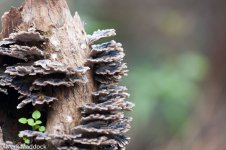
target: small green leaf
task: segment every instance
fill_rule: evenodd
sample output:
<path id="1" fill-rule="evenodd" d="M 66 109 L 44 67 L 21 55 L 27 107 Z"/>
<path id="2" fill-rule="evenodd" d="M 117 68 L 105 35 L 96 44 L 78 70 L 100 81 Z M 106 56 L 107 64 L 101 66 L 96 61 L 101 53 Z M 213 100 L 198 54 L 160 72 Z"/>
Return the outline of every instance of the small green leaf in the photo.
<path id="1" fill-rule="evenodd" d="M 39 125 L 35 125 L 34 128 L 34 130 L 36 130 L 40 128 L 40 126 Z"/>
<path id="2" fill-rule="evenodd" d="M 27 124 L 27 121 L 29 121 L 25 118 L 20 118 L 18 121 L 23 124 Z"/>
<path id="3" fill-rule="evenodd" d="M 34 121 L 35 120 L 31 118 L 26 121 L 28 121 L 28 125 L 33 126 L 35 125 Z"/>
<path id="4" fill-rule="evenodd" d="M 24 142 L 27 144 L 30 144 L 30 139 L 26 138 L 24 138 Z"/>
<path id="5" fill-rule="evenodd" d="M 42 124 L 42 121 L 41 120 L 37 120 L 35 123 L 36 125 L 41 124 Z"/>
<path id="6" fill-rule="evenodd" d="M 44 126 L 41 126 L 39 129 L 40 132 L 45 132 L 45 130 L 46 130 Z"/>
<path id="7" fill-rule="evenodd" d="M 18 134 L 18 137 L 22 138 L 24 136 L 22 134 Z"/>
<path id="8" fill-rule="evenodd" d="M 41 115 L 40 111 L 37 110 L 32 113 L 32 117 L 35 119 L 39 119 L 41 116 Z"/>

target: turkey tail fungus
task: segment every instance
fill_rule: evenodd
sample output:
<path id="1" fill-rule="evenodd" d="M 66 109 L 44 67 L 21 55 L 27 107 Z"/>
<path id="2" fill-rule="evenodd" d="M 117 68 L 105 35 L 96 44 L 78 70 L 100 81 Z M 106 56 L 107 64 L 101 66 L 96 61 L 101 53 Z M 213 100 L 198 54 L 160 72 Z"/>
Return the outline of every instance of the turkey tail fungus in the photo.
<path id="1" fill-rule="evenodd" d="M 77 13 L 72 18 L 66 0 L 25 0 L 24 4 L 19 8 L 13 8 L 2 16 L 2 23 L 3 27 L 0 37 L 0 121 L 4 142 L 9 142 L 17 144 L 23 141 L 17 137 L 18 133 L 24 137 L 31 139 L 32 143 L 46 143 L 49 149 L 69 150 L 70 149 L 124 149 L 128 143 L 129 137 L 122 135 L 130 129 L 131 118 L 124 115 L 124 111 L 132 111 L 134 104 L 126 100 L 129 96 L 126 87 L 118 86 L 118 83 L 123 76 L 127 75 L 127 65 L 122 62 L 125 55 L 121 44 L 114 41 L 101 44 L 94 44 L 100 39 L 116 35 L 115 29 L 100 30 L 96 31 L 91 35 L 87 35 L 84 29 L 84 25 Z M 45 124 L 47 129 L 45 133 L 27 129 L 18 123 L 18 119 L 23 116 L 27 116 L 34 110 L 40 110 L 43 115 L 42 120 Z"/>

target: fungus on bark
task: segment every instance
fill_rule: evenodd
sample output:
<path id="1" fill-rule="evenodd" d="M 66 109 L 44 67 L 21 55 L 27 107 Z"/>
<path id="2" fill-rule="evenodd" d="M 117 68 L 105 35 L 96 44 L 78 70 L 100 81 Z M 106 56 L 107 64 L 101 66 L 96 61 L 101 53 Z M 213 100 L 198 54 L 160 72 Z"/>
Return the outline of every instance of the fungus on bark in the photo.
<path id="1" fill-rule="evenodd" d="M 33 106 L 38 105 L 40 105 L 46 103 L 48 104 L 58 99 L 54 98 L 56 97 L 51 97 L 40 94 L 34 94 L 32 95 L 31 95 L 27 97 L 20 102 L 17 107 L 17 109 L 21 109 L 22 108 L 26 105 L 30 103 L 32 103 Z"/>
<path id="2" fill-rule="evenodd" d="M 100 39 L 116 35 L 115 29 L 100 30 L 96 31 L 91 35 L 87 35 L 84 30 L 84 26 L 77 13 L 72 17 L 65 0 L 26 0 L 21 8 L 13 8 L 2 16 L 3 29 L 0 37 L 4 37 L 0 42 L 0 95 L 4 99 L 11 99 L 10 102 L 4 100 L 14 117 L 8 115 L 2 120 L 4 124 L 8 123 L 8 126 L 1 126 L 4 132 L 3 137 L 5 141 L 9 140 L 15 143 L 18 139 L 12 136 L 18 132 L 25 137 L 31 138 L 35 141 L 47 142 L 49 149 L 124 149 L 128 143 L 129 138 L 122 135 L 130 129 L 131 118 L 125 116 L 124 111 L 131 111 L 135 104 L 125 100 L 129 97 L 126 87 L 118 86 L 120 79 L 128 73 L 126 63 L 122 62 L 125 55 L 121 44 L 114 41 L 107 42 L 102 44 L 94 44 Z M 46 113 L 45 120 L 47 128 L 46 133 L 29 130 L 25 130 L 21 131 L 14 118 L 21 117 L 18 112 L 23 109 L 23 113 L 27 113 L 36 108 L 40 108 Z M 15 130 L 9 133 L 7 130 L 16 124 Z M 5 109 L 0 110 L 3 114 Z M 0 103 L 1 108 L 5 107 Z"/>

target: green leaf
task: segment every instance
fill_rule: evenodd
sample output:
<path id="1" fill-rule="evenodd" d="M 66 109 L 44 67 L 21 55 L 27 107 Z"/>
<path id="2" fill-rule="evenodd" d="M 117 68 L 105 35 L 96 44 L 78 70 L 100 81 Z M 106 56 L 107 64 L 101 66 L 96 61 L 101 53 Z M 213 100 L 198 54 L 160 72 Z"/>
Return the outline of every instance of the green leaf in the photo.
<path id="1" fill-rule="evenodd" d="M 44 126 L 41 126 L 39 129 L 40 132 L 45 132 L 45 130 L 46 130 Z"/>
<path id="2" fill-rule="evenodd" d="M 26 138 L 24 138 L 24 142 L 27 144 L 30 144 L 30 139 Z"/>
<path id="3" fill-rule="evenodd" d="M 35 129 L 33 130 L 36 130 L 40 128 L 40 126 L 39 125 L 35 125 L 33 128 Z"/>
<path id="4" fill-rule="evenodd" d="M 29 121 L 25 118 L 20 118 L 18 121 L 23 124 L 27 124 L 27 121 Z"/>
<path id="5" fill-rule="evenodd" d="M 18 137 L 22 138 L 24 136 L 22 134 L 18 134 Z"/>
<path id="6" fill-rule="evenodd" d="M 41 115 L 40 111 L 37 110 L 32 113 L 32 117 L 35 119 L 39 119 L 41 116 Z"/>
<path id="7" fill-rule="evenodd" d="M 42 124 L 42 121 L 41 120 L 37 120 L 35 123 L 36 125 L 41 124 Z"/>
<path id="8" fill-rule="evenodd" d="M 35 125 L 34 121 L 35 120 L 31 118 L 26 121 L 28 121 L 28 125 L 33 126 Z"/>

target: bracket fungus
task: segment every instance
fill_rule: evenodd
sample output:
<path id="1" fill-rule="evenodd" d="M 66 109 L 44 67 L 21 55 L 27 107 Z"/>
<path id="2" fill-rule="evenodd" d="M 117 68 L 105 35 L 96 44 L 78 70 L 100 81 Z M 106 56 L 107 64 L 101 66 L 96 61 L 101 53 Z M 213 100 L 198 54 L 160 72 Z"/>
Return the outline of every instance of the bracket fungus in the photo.
<path id="1" fill-rule="evenodd" d="M 117 149 L 124 149 L 129 140 L 130 139 L 122 135 L 130 129 L 130 124 L 131 118 L 127 118 L 122 111 L 126 110 L 131 111 L 134 105 L 130 102 L 124 100 L 130 96 L 126 92 L 127 88 L 122 86 L 117 86 L 118 82 L 114 80 L 111 84 L 103 83 L 98 80 L 95 81 L 101 83 L 97 88 L 98 90 L 92 94 L 97 103 L 83 104 L 80 108 L 82 116 L 81 119 L 81 124 L 71 129 L 75 132 L 75 135 L 79 134 L 81 136 L 76 136 L 72 138 L 68 138 L 74 135 L 51 135 L 28 131 L 23 131 L 21 132 L 24 136 L 31 137 L 37 140 L 47 140 L 56 139 L 64 141 L 57 149 L 78 149 L 81 147 L 87 147 L 96 146 L 100 149 L 112 146 Z M 20 76 L 37 76 L 31 85 L 36 86 L 44 87 L 48 85 L 56 86 L 60 86 L 64 85 L 70 87 L 75 83 L 83 80 L 78 78 L 74 80 L 68 78 L 72 75 L 84 77 L 85 72 L 92 68 L 94 72 L 94 77 L 100 75 L 104 76 L 110 83 L 115 76 L 123 76 L 128 72 L 126 64 L 118 61 L 118 59 L 106 59 L 106 61 L 101 61 L 97 63 L 95 59 L 111 58 L 106 51 L 118 51 L 118 49 L 122 52 L 121 44 L 114 42 L 109 43 L 111 44 L 101 44 L 106 46 L 99 48 L 98 52 L 93 53 L 92 49 L 90 54 L 93 63 L 90 67 L 68 68 L 63 64 L 59 62 L 53 62 L 49 60 L 39 60 L 30 65 L 21 66 L 21 64 L 13 67 L 7 67 L 5 72 L 9 75 Z M 33 105 L 53 102 L 57 98 L 37 95 L 30 95 L 19 104 L 16 108 L 21 108 L 30 102 Z M 53 76 L 60 73 L 64 74 L 64 78 L 57 78 Z M 69 142 L 70 146 L 65 143 Z M 49 78 L 45 78 L 47 74 Z M 123 58 L 124 54 L 120 57 Z M 119 46 L 121 48 L 115 48 Z"/>
<path id="2" fill-rule="evenodd" d="M 56 121 L 52 131 L 48 130 L 52 127 L 47 128 L 47 133 L 43 133 L 36 131 L 28 130 L 20 131 L 20 134 L 35 141 L 51 142 L 57 140 L 57 144 L 54 145 L 56 149 L 62 150 L 79 149 L 124 149 L 129 141 L 129 137 L 122 135 L 130 129 L 130 123 L 132 119 L 124 114 L 124 111 L 131 111 L 134 106 L 134 104 L 126 100 L 129 96 L 126 87 L 118 85 L 120 79 L 128 73 L 127 64 L 122 62 L 125 55 L 121 44 L 114 41 L 107 42 L 102 44 L 94 44 L 99 40 L 107 37 L 116 36 L 115 29 L 100 30 L 96 31 L 91 35 L 86 35 L 83 29 L 76 31 L 80 28 L 72 28 L 77 32 L 74 36 L 77 34 L 82 34 L 85 46 L 86 54 L 76 54 L 77 58 L 84 57 L 83 60 L 63 61 L 64 57 L 67 53 L 59 48 L 55 51 L 51 44 L 56 42 L 50 40 L 59 38 L 57 34 L 50 37 L 49 34 L 55 34 L 55 29 L 46 35 L 45 29 L 53 26 L 50 26 L 36 29 L 34 25 L 25 30 L 17 31 L 13 30 L 12 33 L 5 37 L 0 42 L 0 93 L 9 95 L 12 94 L 8 90 L 17 92 L 15 105 L 18 110 L 41 106 L 47 106 L 42 108 L 47 113 L 46 120 L 53 114 L 57 107 L 53 106 L 52 112 L 50 112 L 52 104 L 61 105 L 60 111 L 64 111 L 55 113 L 55 119 Z M 72 118 L 67 125 L 61 125 L 65 128 L 60 131 L 58 128 L 67 117 Z M 63 114 L 65 109 L 67 109 L 77 114 L 77 116 Z M 52 52 L 63 59 L 51 58 Z M 68 55 L 75 55 L 73 49 L 68 49 Z M 34 2 L 42 6 L 42 2 L 34 1 Z M 64 120 L 57 120 L 56 117 L 62 117 Z M 29 9 L 25 4 L 22 9 Z M 77 14 L 74 19 L 80 20 Z M 84 25 L 77 22 L 79 27 Z M 61 95 L 56 92 L 61 91 Z M 66 108 L 64 103 L 68 103 Z M 78 40 L 77 36 L 75 39 Z"/>
<path id="3" fill-rule="evenodd" d="M 18 104 L 17 109 L 21 109 L 22 108 L 26 105 L 30 103 L 32 103 L 33 107 L 34 106 L 38 104 L 40 105 L 46 103 L 48 104 L 58 99 L 54 97 L 51 97 L 40 94 L 33 94 L 35 95 L 31 95 L 27 97 L 25 98 L 27 99 L 22 100 L 21 103 Z"/>

